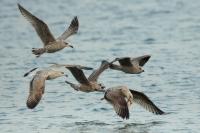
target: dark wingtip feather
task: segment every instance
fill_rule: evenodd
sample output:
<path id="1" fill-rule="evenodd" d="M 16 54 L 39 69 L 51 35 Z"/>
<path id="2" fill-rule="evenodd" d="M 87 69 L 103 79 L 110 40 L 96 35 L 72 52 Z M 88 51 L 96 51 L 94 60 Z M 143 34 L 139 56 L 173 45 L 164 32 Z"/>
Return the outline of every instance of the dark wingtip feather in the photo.
<path id="1" fill-rule="evenodd" d="M 29 109 L 34 109 L 36 107 L 37 103 L 35 102 L 36 103 L 31 103 L 31 104 L 27 102 L 26 104 Z"/>
<path id="2" fill-rule="evenodd" d="M 28 76 L 30 73 L 37 69 L 37 67 L 30 70 L 30 71 L 24 74 L 24 77 Z"/>
<path id="3" fill-rule="evenodd" d="M 30 109 L 32 109 L 36 107 L 38 103 L 39 102 L 34 100 L 28 99 L 26 103 L 27 107 Z M 30 102 L 30 100 L 31 100 L 31 101 Z"/>
<path id="4" fill-rule="evenodd" d="M 26 104 L 29 109 L 32 109 L 36 107 L 41 99 L 41 95 L 37 95 L 33 96 L 34 95 L 29 95 L 27 100 Z"/>
<path id="5" fill-rule="evenodd" d="M 18 2 L 17 4 L 19 9 L 22 14 L 23 9 L 24 10 L 25 10 Z"/>
<path id="6" fill-rule="evenodd" d="M 81 69 L 88 70 L 93 70 L 93 68 L 91 67 L 84 67 Z"/>
<path id="7" fill-rule="evenodd" d="M 17 5 L 19 9 L 22 7 L 18 2 Z"/>
<path id="8" fill-rule="evenodd" d="M 17 3 L 18 7 L 20 7 L 20 5 L 21 4 Z"/>
<path id="9" fill-rule="evenodd" d="M 28 76 L 29 72 L 28 72 L 23 75 L 24 77 Z"/>
<path id="10" fill-rule="evenodd" d="M 157 115 L 162 115 L 167 114 L 165 112 L 158 108 L 157 107 L 157 111 L 154 113 Z"/>
<path id="11" fill-rule="evenodd" d="M 76 33 L 77 31 L 79 26 L 79 22 L 77 16 L 75 16 L 72 21 L 70 27 L 76 27 L 77 28 Z"/>
<path id="12" fill-rule="evenodd" d="M 151 55 L 146 55 L 146 60 L 148 61 L 150 59 Z"/>
<path id="13" fill-rule="evenodd" d="M 128 107 L 124 109 L 123 108 L 120 112 L 116 113 L 123 119 L 129 119 L 129 111 Z"/>

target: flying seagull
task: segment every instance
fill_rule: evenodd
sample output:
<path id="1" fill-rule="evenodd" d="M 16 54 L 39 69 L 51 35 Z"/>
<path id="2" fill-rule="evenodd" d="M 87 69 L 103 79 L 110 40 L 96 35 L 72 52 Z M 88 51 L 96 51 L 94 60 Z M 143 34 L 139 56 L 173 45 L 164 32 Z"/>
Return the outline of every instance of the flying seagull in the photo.
<path id="1" fill-rule="evenodd" d="M 131 74 L 138 74 L 144 72 L 144 70 L 142 68 L 149 59 L 152 56 L 148 55 L 143 55 L 145 56 L 142 56 L 134 58 L 128 57 L 116 58 L 115 61 L 112 62 L 118 61 L 120 65 L 112 64 L 110 66 L 111 69 L 123 71 L 123 72 Z"/>
<path id="2" fill-rule="evenodd" d="M 115 86 L 117 87 L 113 87 L 106 90 L 104 96 L 101 100 L 105 99 L 106 100 L 113 106 L 115 111 L 121 118 L 125 119 L 129 119 L 130 113 L 129 115 L 129 110 L 132 104 L 135 103 L 139 104 L 140 105 L 147 110 L 155 114 L 160 115 L 164 114 L 164 112 L 157 107 L 144 93 L 129 89 L 125 86 Z"/>
<path id="3" fill-rule="evenodd" d="M 45 70 L 41 70 L 36 72 L 36 74 L 35 74 L 30 82 L 30 89 L 28 98 L 26 104 L 29 109 L 31 109 L 35 108 L 41 99 L 43 94 L 44 94 L 45 86 L 45 82 L 46 80 L 50 80 L 63 76 L 68 76 L 64 74 L 64 72 L 52 70 L 53 69 L 47 69 Z M 23 75 L 26 76 L 28 75 Z"/>
<path id="4" fill-rule="evenodd" d="M 100 67 L 92 72 L 92 73 L 87 79 L 86 77 L 82 70 L 78 67 L 74 66 L 76 67 L 67 67 L 65 68 L 69 69 L 74 77 L 79 83 L 80 84 L 74 84 L 68 81 L 65 82 L 70 85 L 73 88 L 78 91 L 81 90 L 79 91 L 88 92 L 99 91 L 103 91 L 104 93 L 104 90 L 102 90 L 106 87 L 102 84 L 97 82 L 98 78 L 102 72 L 109 68 L 110 63 L 104 60 L 101 63 Z"/>
<path id="5" fill-rule="evenodd" d="M 31 109 L 35 108 L 41 99 L 42 96 L 44 92 L 45 86 L 45 82 L 46 80 L 50 80 L 63 76 L 67 76 L 64 72 L 55 70 L 60 67 L 76 67 L 74 66 L 81 68 L 79 69 L 91 70 L 92 68 L 79 65 L 75 65 L 57 64 L 50 65 L 51 66 L 41 70 L 38 70 L 30 82 L 30 90 L 27 102 L 27 107 Z M 24 77 L 28 76 L 28 75 L 34 71 L 35 71 L 39 68 L 34 68 L 24 74 Z"/>
<path id="6" fill-rule="evenodd" d="M 24 8 L 19 4 L 18 3 L 18 7 L 21 13 L 31 24 L 34 28 L 38 35 L 42 41 L 44 45 L 43 48 L 34 48 L 32 49 L 32 53 L 36 55 L 36 57 L 40 57 L 43 53 L 53 53 L 63 49 L 66 47 L 70 47 L 72 48 L 74 47 L 67 42 L 65 42 L 66 39 L 72 35 L 77 33 L 79 26 L 78 18 L 76 17 L 75 16 L 71 22 L 70 26 L 68 28 L 61 36 L 56 39 L 55 38 L 52 34 L 48 27 L 48 25 L 44 22 L 32 14 Z"/>

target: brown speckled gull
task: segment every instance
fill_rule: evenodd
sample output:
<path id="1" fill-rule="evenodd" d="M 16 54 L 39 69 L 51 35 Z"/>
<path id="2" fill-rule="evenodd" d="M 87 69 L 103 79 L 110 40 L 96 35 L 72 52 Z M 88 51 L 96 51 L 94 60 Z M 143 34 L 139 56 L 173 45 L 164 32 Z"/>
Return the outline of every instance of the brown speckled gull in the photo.
<path id="1" fill-rule="evenodd" d="M 124 119 L 129 119 L 129 110 L 130 108 L 133 103 L 136 103 L 140 105 L 147 110 L 155 114 L 161 115 L 165 113 L 157 107 L 144 93 L 129 89 L 125 86 L 117 86 L 115 87 L 114 87 L 107 89 L 105 93 L 104 98 L 102 98 L 102 100 L 105 99 L 111 104 L 113 105 L 114 109 L 119 116 Z"/>
<path id="2" fill-rule="evenodd" d="M 76 33 L 77 33 L 79 25 L 78 18 L 76 17 L 72 20 L 70 25 L 66 31 L 59 37 L 56 40 L 54 37 L 48 27 L 47 24 L 32 14 L 24 8 L 19 4 L 18 3 L 18 7 L 21 13 L 32 25 L 36 31 L 38 35 L 42 41 L 44 45 L 43 48 L 33 48 L 32 51 L 34 55 L 35 53 L 36 57 L 38 57 L 44 53 L 53 53 L 63 49 L 63 48 L 68 47 L 72 47 L 73 49 L 73 46 L 69 45 L 70 44 L 64 41 L 64 40 L 68 38 L 70 36 Z"/>
<path id="3" fill-rule="evenodd" d="M 148 55 L 143 55 L 145 56 L 142 56 L 134 58 L 128 57 L 116 58 L 115 61 L 112 62 L 118 61 L 120 65 L 112 64 L 110 66 L 111 69 L 123 71 L 123 72 L 131 74 L 138 74 L 144 72 L 144 70 L 142 68 L 149 59 L 152 56 Z"/>
<path id="4" fill-rule="evenodd" d="M 72 74 L 79 83 L 80 84 L 74 84 L 68 81 L 65 82 L 70 85 L 73 88 L 78 91 L 79 90 L 85 92 L 100 91 L 104 91 L 105 86 L 102 84 L 97 82 L 97 80 L 101 73 L 105 71 L 105 70 L 109 68 L 110 63 L 104 60 L 101 64 L 99 68 L 94 71 L 93 72 L 87 79 L 86 77 L 82 70 L 78 67 L 65 67 L 70 70 Z"/>

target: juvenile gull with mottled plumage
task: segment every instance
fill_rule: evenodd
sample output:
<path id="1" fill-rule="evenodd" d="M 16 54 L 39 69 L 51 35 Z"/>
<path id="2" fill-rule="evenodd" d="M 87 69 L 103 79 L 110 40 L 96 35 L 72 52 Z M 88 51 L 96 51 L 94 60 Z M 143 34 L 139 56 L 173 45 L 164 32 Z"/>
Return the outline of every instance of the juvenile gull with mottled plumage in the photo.
<path id="1" fill-rule="evenodd" d="M 30 89 L 28 98 L 26 103 L 28 108 L 32 109 L 35 108 L 41 99 L 43 94 L 44 94 L 45 86 L 45 81 L 48 80 L 54 79 L 62 76 L 67 76 L 64 73 L 64 72 L 52 70 L 53 69 L 46 69 L 48 70 L 43 70 L 37 71 L 33 78 L 32 79 L 30 83 Z M 26 76 L 28 75 L 23 75 Z"/>
<path id="2" fill-rule="evenodd" d="M 21 13 L 32 25 L 35 29 L 38 35 L 42 41 L 44 45 L 44 47 L 42 48 L 33 48 L 32 51 L 34 55 L 35 53 L 36 57 L 38 57 L 44 53 L 53 53 L 63 49 L 66 47 L 72 47 L 73 49 L 73 46 L 69 45 L 70 44 L 64 41 L 65 40 L 72 35 L 78 32 L 79 23 L 77 17 L 74 17 L 74 18 L 71 22 L 70 26 L 68 28 L 61 36 L 56 39 L 54 37 L 48 27 L 47 24 L 32 14 L 24 8 L 19 4 L 18 3 L 18 7 Z"/>
<path id="3" fill-rule="evenodd" d="M 136 103 L 140 105 L 146 109 L 147 110 L 155 114 L 161 115 L 165 113 L 157 107 L 144 93 L 129 89 L 125 86 L 115 86 L 117 87 L 113 87 L 106 90 L 104 96 L 105 97 L 100 100 L 106 99 L 109 103 L 113 105 L 114 109 L 118 115 L 124 119 L 129 119 L 129 112 L 130 106 L 134 103 Z"/>
<path id="4" fill-rule="evenodd" d="M 118 61 L 120 65 L 112 64 L 110 66 L 111 69 L 123 71 L 123 72 L 131 74 L 138 74 L 144 72 L 144 70 L 142 68 L 149 59 L 152 56 L 148 55 L 143 55 L 145 56 L 142 56 L 134 58 L 128 57 L 117 58 L 112 62 Z"/>
<path id="5" fill-rule="evenodd" d="M 30 82 L 30 90 L 29 95 L 27 101 L 27 107 L 31 109 L 35 108 L 41 99 L 45 89 L 45 82 L 46 80 L 50 80 L 63 76 L 68 76 L 61 71 L 57 71 L 56 68 L 61 67 L 79 67 L 80 69 L 91 70 L 92 68 L 79 65 L 72 65 L 58 64 L 54 64 L 47 68 L 42 70 L 37 71 Z M 28 76 L 31 73 L 37 69 L 38 68 L 34 68 L 24 74 L 24 77 Z"/>
<path id="6" fill-rule="evenodd" d="M 80 84 L 74 84 L 68 81 L 65 82 L 68 84 L 73 88 L 78 91 L 79 90 L 85 92 L 102 91 L 104 91 L 105 86 L 102 84 L 97 82 L 97 80 L 101 73 L 105 71 L 105 70 L 109 68 L 110 63 L 104 60 L 103 60 L 99 68 L 92 72 L 92 73 L 87 79 L 86 77 L 82 70 L 80 68 L 76 67 L 65 67 L 70 70 L 72 74 L 79 83 Z"/>

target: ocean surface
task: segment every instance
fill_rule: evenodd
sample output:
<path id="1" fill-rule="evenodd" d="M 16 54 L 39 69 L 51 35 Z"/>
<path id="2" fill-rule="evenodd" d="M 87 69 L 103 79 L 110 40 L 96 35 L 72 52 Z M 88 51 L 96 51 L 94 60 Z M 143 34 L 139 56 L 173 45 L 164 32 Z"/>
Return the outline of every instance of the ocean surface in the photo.
<path id="1" fill-rule="evenodd" d="M 196 0 L 86 0 L 58 0 L 54 1 L 46 0 L 0 0 L 0 99 L 0 133 L 92 133 L 200 133 L 200 1 Z M 143 92 L 160 108 L 168 114 L 160 116 L 148 112 L 136 104 L 130 110 L 130 120 L 124 120 L 117 116 L 111 105 L 106 102 L 99 100 L 103 97 L 103 93 L 98 92 L 90 93 L 78 92 L 74 90 L 64 82 L 66 78 L 62 77 L 51 81 L 47 81 L 45 92 L 41 101 L 35 109 L 31 110 L 26 107 L 26 101 L 29 91 L 29 84 L 31 77 L 24 78 L 23 74 L 32 68 L 37 67 L 48 67 L 51 62 L 66 64 L 79 64 L 98 68 L 102 60 L 106 59 L 110 61 L 117 57 L 129 56 L 134 57 L 150 53 L 151 57 L 144 67 L 145 72 L 138 75 L 125 74 L 121 72 L 112 70 L 107 70 L 100 76 L 99 81 L 103 83 L 107 88 L 122 85 L 126 85 L 131 89 Z M 63 33 L 70 23 L 74 16 L 78 16 L 80 24 L 78 34 L 71 37 L 66 41 L 73 45 L 75 49 L 67 48 L 53 54 L 44 54 L 38 59 L 31 53 L 31 49 L 42 47 L 42 43 L 35 31 L 28 21 L 21 15 L 16 4 L 19 3 L 28 10 L 48 24 L 52 33 L 57 37 Z M 71 82 L 78 83 L 67 69 L 65 72 L 70 76 L 66 79 Z M 93 71 L 85 71 L 87 76 Z"/>

